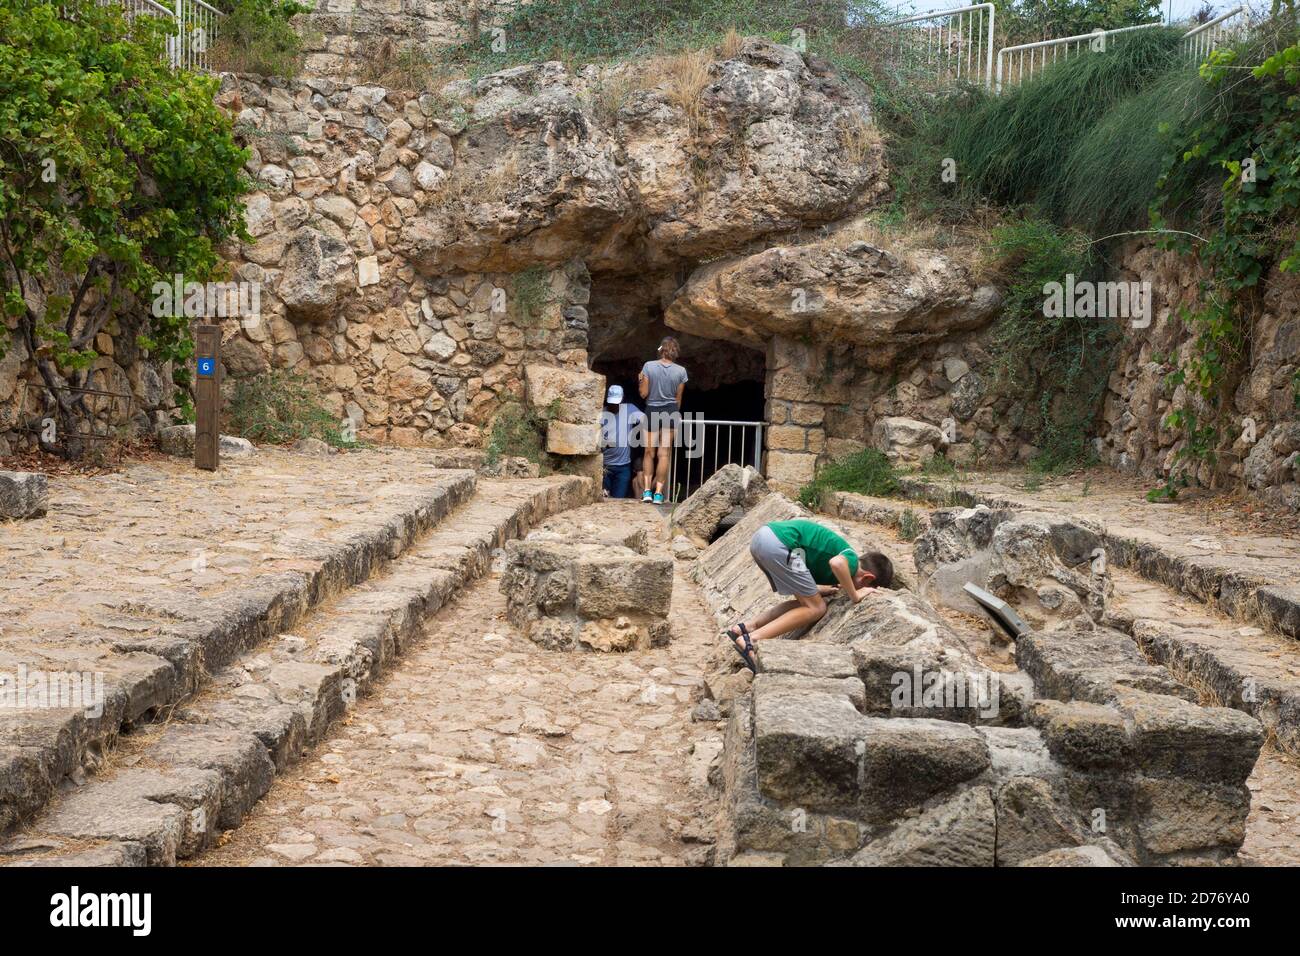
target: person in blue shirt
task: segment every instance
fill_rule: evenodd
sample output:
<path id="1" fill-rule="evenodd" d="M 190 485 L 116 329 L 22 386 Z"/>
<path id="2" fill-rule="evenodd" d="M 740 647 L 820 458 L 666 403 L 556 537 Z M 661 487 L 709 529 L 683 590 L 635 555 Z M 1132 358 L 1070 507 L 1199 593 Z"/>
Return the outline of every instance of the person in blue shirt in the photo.
<path id="1" fill-rule="evenodd" d="M 601 417 L 601 433 L 603 452 L 603 490 L 606 497 L 615 498 L 629 498 L 632 480 L 632 448 L 645 444 L 645 415 L 634 406 L 625 402 L 622 386 L 612 385 L 608 388 L 604 410 Z"/>

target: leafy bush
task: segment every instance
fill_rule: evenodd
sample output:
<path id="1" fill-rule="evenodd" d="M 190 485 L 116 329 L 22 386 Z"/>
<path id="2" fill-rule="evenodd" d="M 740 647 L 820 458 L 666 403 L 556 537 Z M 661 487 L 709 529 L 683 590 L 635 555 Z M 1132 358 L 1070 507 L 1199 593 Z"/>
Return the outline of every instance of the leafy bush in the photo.
<path id="1" fill-rule="evenodd" d="M 152 286 L 181 274 L 187 282 L 220 279 L 225 266 L 215 250 L 224 241 L 245 236 L 240 197 L 250 186 L 242 168 L 249 155 L 234 142 L 229 117 L 213 103 L 217 79 L 167 67 L 163 42 L 171 24 L 147 15 L 127 20 L 120 5 L 73 0 L 58 5 L 38 0 L 5 0 L 0 9 L 0 219 L 4 224 L 1 254 L 8 267 L 0 274 L 2 306 L 32 350 L 63 436 L 75 435 L 87 412 L 69 397 L 66 387 L 84 387 L 97 358 L 96 337 L 115 320 L 156 362 L 173 362 L 178 403 L 186 407 L 193 344 L 184 315 L 151 315 L 140 303 L 153 302 Z M 58 450 L 73 457 L 85 449 L 70 441 Z"/>
<path id="2" fill-rule="evenodd" d="M 220 21 L 216 40 L 210 53 L 215 69 L 274 77 L 292 77 L 300 68 L 304 44 L 304 37 L 290 21 L 295 15 L 312 12 L 313 6 L 292 0 L 216 0 L 215 5 L 228 15 Z"/>
<path id="3" fill-rule="evenodd" d="M 284 444 L 304 438 L 317 438 L 339 448 L 356 447 L 355 437 L 321 405 L 319 395 L 312 383 L 304 376 L 280 370 L 271 370 L 254 377 L 237 381 L 226 410 L 229 428 L 236 434 L 256 442 Z"/>
<path id="4" fill-rule="evenodd" d="M 1169 378 L 1170 387 L 1184 386 L 1195 400 L 1172 412 L 1164 424 L 1183 433 L 1179 461 L 1217 466 L 1219 452 L 1235 438 L 1225 426 L 1250 355 L 1254 320 L 1263 311 L 1261 282 L 1274 266 L 1281 272 L 1300 271 L 1300 167 L 1295 158 L 1300 135 L 1300 47 L 1294 7 L 1259 29 L 1245 46 L 1214 51 L 1198 73 L 1205 107 L 1174 133 L 1174 147 L 1158 184 L 1155 223 L 1183 229 L 1169 233 L 1165 244 L 1195 258 L 1208 275 L 1199 288 L 1199 303 L 1181 315 L 1194 334 L 1193 349 Z"/>
<path id="5" fill-rule="evenodd" d="M 875 496 L 892 496 L 898 489 L 898 474 L 883 453 L 874 449 L 866 449 L 828 464 L 817 471 L 814 480 L 800 488 L 799 501 L 807 507 L 814 508 L 818 506 L 824 493 L 831 491 L 843 491 Z"/>

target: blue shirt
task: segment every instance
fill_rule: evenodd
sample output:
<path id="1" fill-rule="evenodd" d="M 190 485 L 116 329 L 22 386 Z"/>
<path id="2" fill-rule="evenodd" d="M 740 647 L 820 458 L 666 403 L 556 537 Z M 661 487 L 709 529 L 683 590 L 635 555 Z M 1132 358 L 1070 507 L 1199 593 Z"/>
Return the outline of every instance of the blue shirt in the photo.
<path id="1" fill-rule="evenodd" d="M 633 444 L 644 445 L 646 422 L 644 414 L 632 404 L 622 403 L 616 414 L 607 409 L 602 412 L 601 421 L 601 432 L 604 460 L 604 465 L 608 467 L 625 465 L 631 463 L 631 448 Z"/>

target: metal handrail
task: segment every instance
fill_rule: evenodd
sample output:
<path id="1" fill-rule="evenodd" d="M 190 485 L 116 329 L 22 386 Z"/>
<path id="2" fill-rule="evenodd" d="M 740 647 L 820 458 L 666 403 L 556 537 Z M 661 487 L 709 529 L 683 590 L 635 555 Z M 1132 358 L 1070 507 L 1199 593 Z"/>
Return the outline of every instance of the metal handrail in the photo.
<path id="1" fill-rule="evenodd" d="M 1250 12 L 1247 4 L 1242 4 L 1205 23 L 1201 24 L 1184 34 L 1181 40 L 1184 55 L 1200 59 L 1215 49 L 1222 38 L 1250 29 Z M 1242 22 L 1220 30 L 1221 23 L 1240 16 Z"/>
<path id="2" fill-rule="evenodd" d="M 172 0 L 175 6 L 169 7 L 155 0 L 117 0 L 125 10 L 129 20 L 142 15 L 172 19 L 176 32 L 166 38 L 166 57 L 173 69 L 208 69 L 208 52 L 217 34 L 218 23 L 226 14 L 202 0 Z M 114 2 L 114 0 L 101 0 L 101 2 Z"/>
<path id="3" fill-rule="evenodd" d="M 1018 70 L 1015 81 L 1019 83 L 1026 78 L 1024 56 L 1026 52 L 1030 52 L 1029 74 L 1048 65 L 1047 50 L 1052 49 L 1051 63 L 1058 62 L 1058 50 L 1062 52 L 1059 59 L 1064 60 L 1070 58 L 1072 45 L 1079 52 L 1083 52 L 1082 47 L 1085 42 L 1090 46 L 1100 38 L 1104 44 L 1107 37 L 1162 26 L 1161 20 L 1150 23 L 1107 30 L 1097 30 L 1089 33 L 1005 47 L 998 51 L 995 90 L 1001 93 L 1004 83 L 1004 65 L 1008 54 L 1018 54 Z M 1041 61 L 1036 54 L 1042 50 Z"/>
<path id="4" fill-rule="evenodd" d="M 883 29 L 936 20 L 949 21 L 946 48 L 944 34 L 944 22 L 935 26 L 926 30 L 925 60 L 942 66 L 948 63 L 954 63 L 957 78 L 977 72 L 980 66 L 976 57 L 983 60 L 983 83 L 987 86 L 992 85 L 996 8 L 992 2 L 969 5 L 919 14 L 882 24 Z M 951 56 L 955 36 L 957 44 L 957 56 Z M 988 27 L 985 34 L 983 13 L 987 13 Z M 964 46 L 966 53 L 964 68 L 961 52 Z M 951 25 L 952 17 L 958 18 L 956 28 Z M 973 31 L 978 26 L 978 37 Z"/>

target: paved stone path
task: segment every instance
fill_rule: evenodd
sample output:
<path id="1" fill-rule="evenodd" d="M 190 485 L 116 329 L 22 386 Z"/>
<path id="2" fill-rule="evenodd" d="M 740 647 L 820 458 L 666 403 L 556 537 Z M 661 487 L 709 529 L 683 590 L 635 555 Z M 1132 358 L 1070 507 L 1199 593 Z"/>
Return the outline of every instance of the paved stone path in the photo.
<path id="1" fill-rule="evenodd" d="M 317 568 L 314 551 L 372 528 L 407 509 L 427 491 L 437 457 L 433 451 L 374 449 L 319 458 L 267 446 L 248 459 L 226 459 L 217 473 L 200 472 L 181 459 L 159 459 L 95 477 L 61 477 L 51 481 L 50 513 L 44 519 L 7 523 L 0 534 L 0 608 L 0 649 L 20 654 L 45 641 L 67 648 L 100 645 L 108 632 L 119 637 L 149 630 L 148 621 L 126 621 L 115 608 L 126 602 L 154 603 L 169 597 L 196 604 L 240 589 L 256 576 Z"/>
<path id="2" fill-rule="evenodd" d="M 959 480 L 932 479 L 940 487 L 951 485 L 967 492 L 1009 499 L 1030 506 L 1064 511 L 1101 522 L 1112 534 L 1158 545 L 1176 554 L 1211 559 L 1239 571 L 1253 573 L 1285 585 L 1295 585 L 1300 560 L 1300 516 L 1278 514 L 1252 501 L 1234 496 L 1186 492 L 1174 503 L 1153 503 L 1145 500 L 1145 493 L 1156 483 L 1132 478 L 1102 467 L 1067 476 L 1033 480 L 1023 472 L 962 473 Z"/>
<path id="3" fill-rule="evenodd" d="M 703 863 L 711 850 L 713 799 L 706 785 L 708 768 L 721 747 L 721 724 L 691 722 L 694 692 L 717 645 L 713 625 L 696 589 L 678 570 L 673 591 L 673 643 L 667 648 L 621 654 L 543 651 L 515 632 L 506 621 L 497 573 L 482 580 L 431 621 L 423 638 L 392 673 L 363 698 L 330 738 L 277 780 L 270 793 L 224 844 L 197 859 L 200 865 L 381 864 L 596 864 L 639 865 Z M 543 525 L 556 530 L 586 526 L 650 529 L 651 553 L 666 554 L 665 523 L 657 510 L 630 502 L 607 502 L 567 512 Z"/>

